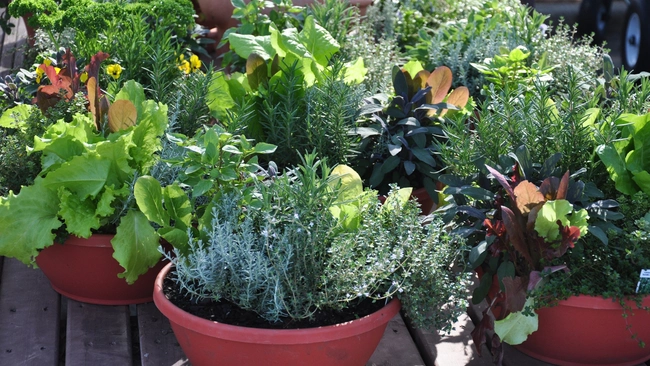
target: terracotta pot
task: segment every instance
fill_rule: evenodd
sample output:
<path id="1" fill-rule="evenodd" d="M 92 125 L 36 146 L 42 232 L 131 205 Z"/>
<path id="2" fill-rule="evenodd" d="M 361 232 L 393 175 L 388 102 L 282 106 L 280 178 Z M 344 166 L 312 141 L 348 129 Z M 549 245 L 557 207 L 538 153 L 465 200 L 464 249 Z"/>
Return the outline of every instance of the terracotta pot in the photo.
<path id="1" fill-rule="evenodd" d="M 55 244 L 42 250 L 36 258 L 36 262 L 45 275 L 49 279 L 54 290 L 63 295 L 81 302 L 104 305 L 122 305 L 143 303 L 152 301 L 152 291 L 156 275 L 163 267 L 165 263 L 161 262 L 142 275 L 131 285 L 116 275 L 125 271 L 113 257 L 113 248 L 110 242 L 114 235 L 106 235 L 94 234 L 89 239 L 85 239 L 71 236 L 63 245 Z"/>
<path id="2" fill-rule="evenodd" d="M 628 301 L 628 305 L 633 309 L 634 316 L 622 317 L 623 310 L 619 303 L 608 299 L 580 295 L 560 302 L 558 306 L 536 310 L 539 316 L 539 328 L 522 344 L 516 347 L 521 351 L 535 358 L 557 365 L 603 365 L 620 366 L 641 364 L 650 358 L 650 347 L 640 348 L 636 339 L 632 339 L 631 333 L 638 333 L 638 338 L 650 344 L 650 312 L 638 309 L 633 301 Z M 650 295 L 643 299 L 643 306 L 650 306 Z M 630 331 L 627 330 L 627 324 L 631 325 Z"/>
<path id="3" fill-rule="evenodd" d="M 288 330 L 259 329 L 236 326 L 206 320 L 183 311 L 170 302 L 163 293 L 163 281 L 172 267 L 170 263 L 160 273 L 156 279 L 154 290 L 154 302 L 158 308 L 169 320 L 178 342 L 193 366 L 219 365 L 224 366 L 258 365 L 273 366 L 309 365 L 316 366 L 352 365 L 356 366 L 365 365 L 377 346 L 382 337 L 388 322 L 397 314 L 401 306 L 399 299 L 392 300 L 387 306 L 368 316 L 345 323 L 315 328 Z"/>

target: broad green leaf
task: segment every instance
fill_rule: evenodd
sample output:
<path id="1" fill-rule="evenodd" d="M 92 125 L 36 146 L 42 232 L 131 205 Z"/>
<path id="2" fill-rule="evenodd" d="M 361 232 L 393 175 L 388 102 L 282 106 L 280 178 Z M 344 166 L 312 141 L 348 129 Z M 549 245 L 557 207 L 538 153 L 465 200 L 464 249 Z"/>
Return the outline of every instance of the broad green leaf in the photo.
<path id="1" fill-rule="evenodd" d="M 135 172 L 135 170 L 129 165 L 131 158 L 129 150 L 135 146 L 132 142 L 130 134 L 121 136 L 116 141 L 107 141 L 101 142 L 96 145 L 95 150 L 100 157 L 110 162 L 109 172 L 107 178 L 106 185 L 111 185 L 114 187 L 120 187 L 130 180 Z"/>
<path id="2" fill-rule="evenodd" d="M 192 207 L 189 198 L 183 189 L 176 183 L 166 186 L 163 190 L 163 196 L 166 209 L 170 217 L 175 221 L 175 226 L 180 228 L 183 232 L 191 225 L 192 211 Z"/>
<path id="3" fill-rule="evenodd" d="M 248 57 L 246 64 L 246 72 L 248 81 L 250 86 L 252 90 L 257 90 L 259 85 L 263 83 L 268 80 L 268 73 L 266 61 L 260 56 L 254 53 Z"/>
<path id="4" fill-rule="evenodd" d="M 156 223 L 161 226 L 165 226 L 169 224 L 169 216 L 163 206 L 163 191 L 158 180 L 150 176 L 142 176 L 137 179 L 134 188 L 134 194 L 138 207 L 142 213 L 146 216 L 148 220 Z"/>
<path id="5" fill-rule="evenodd" d="M 573 212 L 569 218 L 569 225 L 577 227 L 580 229 L 580 235 L 583 236 L 587 234 L 588 230 L 588 221 L 589 217 L 588 213 L 586 209 L 583 209 Z"/>
<path id="6" fill-rule="evenodd" d="M 411 151 L 415 156 L 416 157 L 421 161 L 432 167 L 434 167 L 437 165 L 434 158 L 433 157 L 429 151 L 425 149 L 417 147 L 413 147 Z"/>
<path id="7" fill-rule="evenodd" d="M 274 49 L 276 53 L 275 58 L 279 57 L 284 58 L 287 54 L 287 48 L 284 44 L 284 40 L 282 38 L 282 34 L 275 24 L 276 23 L 271 23 L 269 28 L 271 43 L 272 48 Z M 272 72 L 273 74 L 276 72 Z"/>
<path id="8" fill-rule="evenodd" d="M 313 58 L 312 54 L 303 43 L 300 37 L 296 28 L 286 28 L 281 32 L 280 39 L 282 41 L 280 44 L 284 51 L 293 55 L 298 59 L 307 58 Z M 288 53 L 285 58 L 289 56 Z"/>
<path id="9" fill-rule="evenodd" d="M 222 72 L 216 72 L 210 82 L 207 95 L 208 106 L 212 115 L 213 116 L 218 119 L 226 119 L 228 115 L 227 111 L 235 106 L 235 100 L 231 97 L 229 84 L 226 80 L 226 75 Z"/>
<path id="10" fill-rule="evenodd" d="M 118 274 L 118 277 L 123 278 L 131 285 L 140 275 L 145 273 L 151 267 L 158 263 L 162 253 L 158 252 L 159 242 L 159 237 L 151 225 L 146 217 L 142 212 L 131 210 L 121 219 L 114 238 L 111 240 L 114 250 L 113 256 L 125 270 L 123 273 Z"/>
<path id="11" fill-rule="evenodd" d="M 276 145 L 271 144 L 263 142 L 259 142 L 261 143 L 257 143 L 254 147 L 254 152 L 257 154 L 270 154 L 276 151 L 277 147 Z"/>
<path id="12" fill-rule="evenodd" d="M 551 242 L 557 240 L 560 236 L 559 228 L 557 224 L 558 219 L 564 227 L 570 225 L 569 219 L 567 217 L 572 210 L 572 206 L 567 200 L 557 200 L 553 201 L 546 201 L 539 211 L 535 223 L 535 229 L 538 235 L 546 239 Z"/>
<path id="13" fill-rule="evenodd" d="M 329 184 L 330 188 L 335 188 L 338 186 L 339 192 L 336 202 L 339 203 L 357 199 L 363 192 L 363 185 L 362 180 L 357 172 L 353 169 L 346 165 L 341 164 L 335 167 L 330 174 L 331 178 L 328 184 Z M 337 185 L 340 181 L 340 186 Z"/>
<path id="14" fill-rule="evenodd" d="M 186 230 L 182 230 L 177 228 L 168 227 L 164 227 L 159 229 L 159 234 L 162 238 L 168 242 L 175 248 L 179 249 L 183 252 L 187 251 L 189 241 L 189 237 Z"/>
<path id="15" fill-rule="evenodd" d="M 34 107 L 29 104 L 21 104 L 14 107 L 8 109 L 4 111 L 0 117 L 0 127 L 17 129 L 20 128 L 22 129 L 27 119 L 31 114 Z"/>
<path id="16" fill-rule="evenodd" d="M 597 147 L 596 151 L 610 175 L 611 179 L 615 182 L 615 186 L 617 190 L 625 194 L 632 195 L 638 191 L 632 179 L 631 174 L 626 167 L 625 162 L 614 147 L 610 145 L 601 145 Z"/>
<path id="17" fill-rule="evenodd" d="M 110 170 L 111 162 L 94 154 L 89 154 L 81 156 L 76 156 L 69 161 L 47 175 L 43 182 L 46 188 L 56 191 L 60 187 L 65 187 L 69 190 L 74 193 L 82 200 L 86 199 L 88 196 L 95 197 L 103 188 L 106 184 Z"/>
<path id="18" fill-rule="evenodd" d="M 511 345 L 517 345 L 523 343 L 527 338 L 527 337 L 538 329 L 538 316 L 536 312 L 530 316 L 523 315 L 523 312 L 516 312 L 509 314 L 504 320 L 498 320 L 494 322 L 494 331 L 500 337 L 502 341 Z M 526 301 L 525 307 L 533 307 L 534 303 L 533 298 L 529 297 Z"/>
<path id="19" fill-rule="evenodd" d="M 356 61 L 353 62 L 351 61 L 345 64 L 346 68 L 345 69 L 344 82 L 347 84 L 360 84 L 364 81 L 367 74 L 368 70 L 365 66 L 363 58 L 359 57 Z"/>
<path id="20" fill-rule="evenodd" d="M 650 173 L 645 170 L 638 173 L 634 174 L 633 178 L 632 178 L 634 181 L 639 187 L 646 195 L 650 196 Z"/>
<path id="21" fill-rule="evenodd" d="M 96 214 L 96 205 L 90 197 L 82 200 L 76 195 L 72 193 L 63 187 L 59 187 L 60 206 L 59 215 L 66 225 L 66 231 L 79 237 L 86 238 L 90 237 L 93 230 L 99 229 L 101 225 L 99 218 Z"/>
<path id="22" fill-rule="evenodd" d="M 143 113 L 138 123 L 132 130 L 132 140 L 135 145 L 131 150 L 131 156 L 139 168 L 140 173 L 146 174 L 155 162 L 157 152 L 162 148 L 161 141 L 161 137 L 166 130 L 168 121 L 167 116 L 167 106 L 162 104 L 157 103 L 151 100 L 147 100 L 143 105 Z"/>
<path id="23" fill-rule="evenodd" d="M 228 37 L 231 49 L 239 56 L 244 59 L 247 59 L 252 53 L 256 53 L 266 60 L 272 59 L 276 52 L 272 46 L 271 41 L 271 36 L 257 36 L 246 34 L 230 33 Z"/>
<path id="24" fill-rule="evenodd" d="M 385 212 L 393 210 L 396 207 L 403 207 L 410 198 L 413 190 L 410 186 L 405 188 L 401 188 L 396 191 L 390 192 L 384 203 L 381 208 L 381 212 Z"/>
<path id="25" fill-rule="evenodd" d="M 144 103 L 146 99 L 144 89 L 142 85 L 133 80 L 129 80 L 124 83 L 122 88 L 115 97 L 115 101 L 122 100 L 127 100 L 133 103 L 136 109 L 137 113 L 138 121 L 141 117 L 143 112 L 143 108 L 142 104 Z"/>
<path id="26" fill-rule="evenodd" d="M 56 191 L 47 189 L 42 183 L 42 178 L 37 178 L 32 186 L 27 186 L 22 188 L 19 195 L 14 195 L 11 191 L 7 197 L 0 197 L 0 255 L 15 258 L 28 265 L 34 265 L 33 258 L 38 255 L 38 250 L 53 244 L 55 237 L 53 230 L 58 229 L 62 224 L 57 215 L 59 208 L 59 199 Z"/>
<path id="27" fill-rule="evenodd" d="M 389 156 L 383 163 L 381 167 L 381 169 L 382 173 L 387 174 L 391 172 L 398 167 L 401 161 L 400 157 L 396 156 Z"/>
<path id="28" fill-rule="evenodd" d="M 314 18 L 311 14 L 305 20 L 303 28 L 299 35 L 299 39 L 306 49 L 313 57 L 317 63 L 323 66 L 327 66 L 331 57 L 339 50 L 340 46 L 327 30 L 315 22 Z"/>
<path id="29" fill-rule="evenodd" d="M 112 202 L 118 197 L 124 197 L 130 195 L 130 190 L 128 184 L 125 184 L 121 189 L 115 190 L 110 186 L 105 186 L 104 190 L 101 194 L 101 196 L 96 206 L 95 214 L 99 217 L 108 217 L 114 213 L 115 209 L 112 205 Z"/>
<path id="30" fill-rule="evenodd" d="M 402 68 L 404 71 L 408 72 L 412 79 L 415 79 L 416 75 L 421 71 L 424 69 L 424 68 L 420 62 L 420 61 L 413 59 L 406 63 Z"/>

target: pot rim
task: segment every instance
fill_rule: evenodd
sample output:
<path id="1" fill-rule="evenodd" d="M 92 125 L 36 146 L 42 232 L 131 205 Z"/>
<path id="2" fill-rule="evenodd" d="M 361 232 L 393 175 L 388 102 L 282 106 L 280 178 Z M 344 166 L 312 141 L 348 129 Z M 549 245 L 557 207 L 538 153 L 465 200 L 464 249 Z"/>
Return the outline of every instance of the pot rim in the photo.
<path id="1" fill-rule="evenodd" d="M 327 341 L 356 336 L 367 332 L 391 320 L 399 311 L 402 303 L 396 298 L 377 311 L 362 318 L 338 324 L 313 328 L 291 329 L 266 329 L 236 326 L 207 320 L 184 311 L 176 306 L 163 293 L 163 281 L 174 264 L 169 262 L 160 272 L 156 278 L 154 286 L 153 300 L 158 309 L 173 323 L 198 333 L 231 341 L 246 342 L 257 342 L 271 345 L 302 344 L 313 343 L 313 337 L 318 337 L 319 341 Z"/>
<path id="2" fill-rule="evenodd" d="M 623 309 L 617 300 L 610 298 L 604 298 L 599 296 L 583 295 L 573 295 L 567 299 L 559 301 L 558 305 L 570 307 L 590 309 L 613 310 L 619 311 Z M 641 303 L 645 306 L 650 306 L 650 295 L 644 295 Z M 626 302 L 633 310 L 637 309 L 635 301 L 627 299 Z"/>
<path id="3" fill-rule="evenodd" d="M 72 234 L 67 237 L 63 245 L 71 245 L 89 247 L 112 247 L 111 240 L 114 238 L 115 234 L 100 234 L 92 233 L 90 237 L 86 238 L 76 236 Z"/>

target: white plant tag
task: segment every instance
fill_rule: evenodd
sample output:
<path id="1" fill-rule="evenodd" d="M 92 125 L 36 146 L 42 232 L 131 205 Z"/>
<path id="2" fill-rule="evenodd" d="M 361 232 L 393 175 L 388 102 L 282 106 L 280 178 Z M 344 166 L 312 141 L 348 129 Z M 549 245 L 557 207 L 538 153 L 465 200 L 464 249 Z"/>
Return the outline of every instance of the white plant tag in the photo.
<path id="1" fill-rule="evenodd" d="M 642 269 L 640 272 L 640 279 L 637 285 L 636 289 L 636 293 L 650 294 L 650 269 Z"/>

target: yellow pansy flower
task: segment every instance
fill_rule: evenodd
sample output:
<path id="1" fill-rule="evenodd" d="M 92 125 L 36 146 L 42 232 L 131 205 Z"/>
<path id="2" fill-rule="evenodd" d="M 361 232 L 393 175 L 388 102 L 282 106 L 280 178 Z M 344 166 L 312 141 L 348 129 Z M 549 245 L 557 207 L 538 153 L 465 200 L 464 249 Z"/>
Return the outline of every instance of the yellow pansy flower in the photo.
<path id="1" fill-rule="evenodd" d="M 180 70 L 186 74 L 189 74 L 191 70 L 191 68 L 190 63 L 186 60 L 182 60 L 179 65 L 178 67 L 179 69 Z"/>
<path id="2" fill-rule="evenodd" d="M 121 66 L 118 64 L 110 64 L 112 65 L 108 65 L 106 70 L 109 75 L 114 79 L 118 79 L 120 77 L 123 70 Z"/>
<path id="3" fill-rule="evenodd" d="M 80 76 L 79 79 L 81 82 L 82 83 L 86 83 L 86 82 L 88 79 L 88 73 L 84 71 Z"/>
<path id="4" fill-rule="evenodd" d="M 194 72 L 198 71 L 201 67 L 202 64 L 201 61 L 197 55 L 193 54 L 190 58 L 190 61 L 189 61 L 192 72 Z"/>
<path id="5" fill-rule="evenodd" d="M 39 67 L 41 66 L 37 66 L 36 71 L 36 83 L 40 83 L 44 74 L 44 70 Z"/>
<path id="6" fill-rule="evenodd" d="M 60 68 L 56 67 L 55 66 L 55 70 L 56 74 L 59 74 L 61 70 Z"/>
<path id="7" fill-rule="evenodd" d="M 51 66 L 52 62 L 51 59 L 47 58 L 45 59 L 44 59 L 43 63 L 47 66 Z"/>

